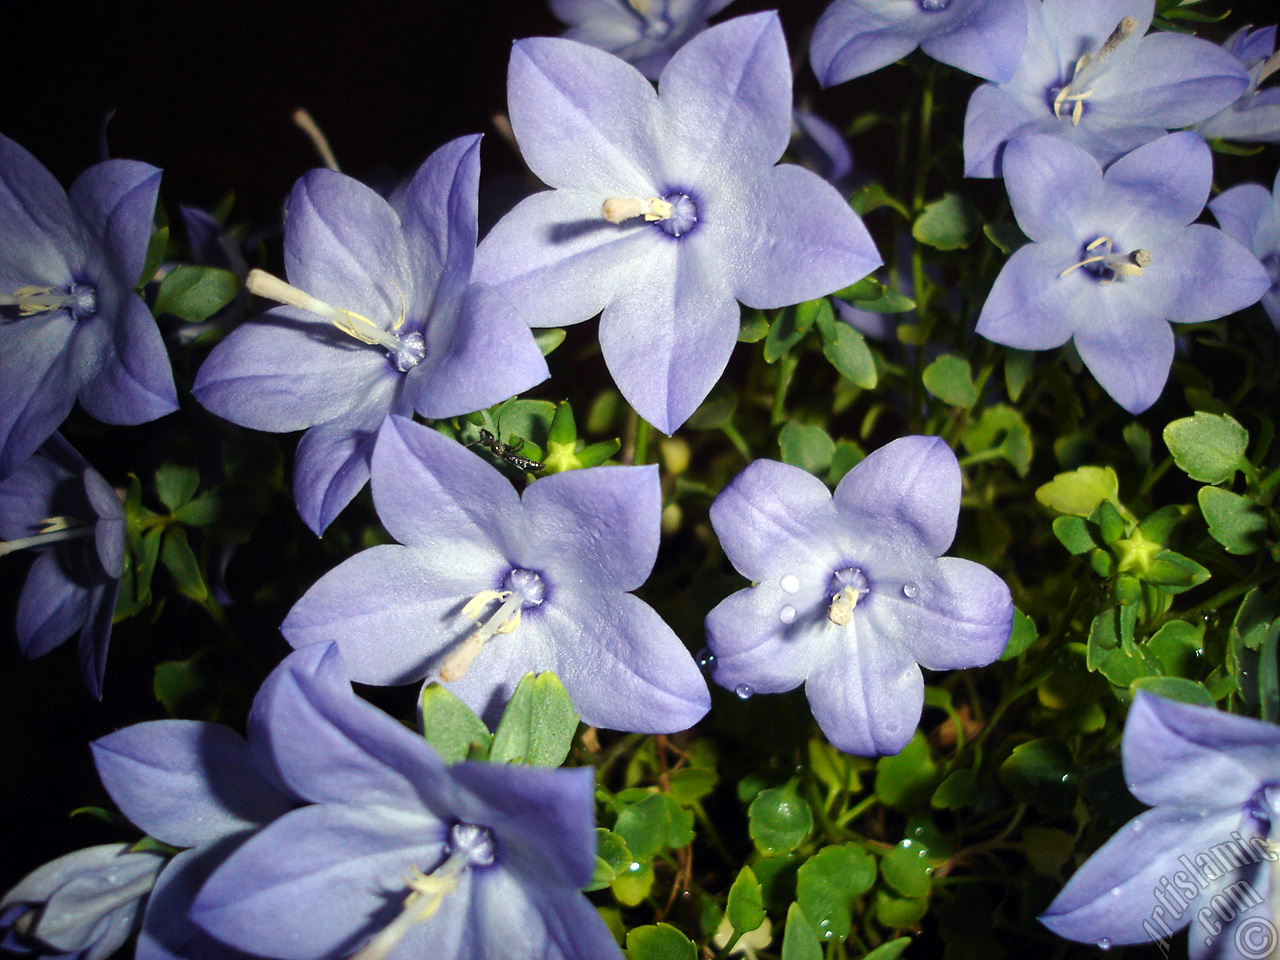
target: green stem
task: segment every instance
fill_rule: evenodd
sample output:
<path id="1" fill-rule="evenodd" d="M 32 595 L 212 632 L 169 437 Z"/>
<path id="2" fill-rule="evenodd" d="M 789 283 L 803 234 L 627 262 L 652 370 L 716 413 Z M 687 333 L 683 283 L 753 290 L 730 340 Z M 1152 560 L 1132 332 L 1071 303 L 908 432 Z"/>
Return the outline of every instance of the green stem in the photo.
<path id="1" fill-rule="evenodd" d="M 798 357 L 794 351 L 786 354 L 779 359 L 777 366 L 777 382 L 775 388 L 771 412 L 771 423 L 776 426 L 786 422 L 786 395 L 798 364 Z"/>
<path id="2" fill-rule="evenodd" d="M 647 463 L 648 451 L 651 429 L 650 424 L 645 420 L 637 415 L 636 428 L 631 462 L 635 465 L 642 465 Z"/>

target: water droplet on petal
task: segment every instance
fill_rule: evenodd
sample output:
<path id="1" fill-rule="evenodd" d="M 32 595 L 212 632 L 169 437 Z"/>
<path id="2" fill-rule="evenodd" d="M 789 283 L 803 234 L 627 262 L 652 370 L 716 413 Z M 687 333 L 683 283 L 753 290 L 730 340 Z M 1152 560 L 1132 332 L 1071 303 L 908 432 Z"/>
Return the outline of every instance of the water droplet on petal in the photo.
<path id="1" fill-rule="evenodd" d="M 696 661 L 698 665 L 702 670 L 707 671 L 714 667 L 716 660 L 715 656 L 708 647 L 704 647 L 697 653 Z"/>
<path id="2" fill-rule="evenodd" d="M 902 588 L 902 592 L 905 597 L 909 599 L 913 599 L 917 597 L 919 592 L 919 588 L 918 584 L 912 581 L 907 581 Z"/>
<path id="3" fill-rule="evenodd" d="M 1100 938 L 1096 943 L 1096 945 L 1100 950 L 1107 951 L 1111 948 L 1112 944 L 1109 938 Z"/>
<path id="4" fill-rule="evenodd" d="M 800 586 L 799 578 L 793 574 L 786 574 L 781 578 L 780 583 L 782 590 L 788 593 L 793 593 L 797 592 Z"/>
<path id="5" fill-rule="evenodd" d="M 1110 895 L 1114 897 L 1118 897 L 1122 895 L 1122 891 L 1119 886 L 1115 886 L 1110 889 Z"/>
<path id="6" fill-rule="evenodd" d="M 1141 832 L 1143 828 L 1143 823 L 1139 820 L 1136 819 L 1130 822 L 1130 829 L 1134 832 Z"/>
<path id="7" fill-rule="evenodd" d="M 740 699 L 744 700 L 748 699 L 753 695 L 754 691 L 752 687 L 745 683 L 741 683 L 734 688 L 734 692 Z"/>
<path id="8" fill-rule="evenodd" d="M 779 620 L 785 624 L 790 624 L 795 620 L 797 613 L 797 609 L 793 606 L 789 604 L 783 606 L 779 612 Z"/>

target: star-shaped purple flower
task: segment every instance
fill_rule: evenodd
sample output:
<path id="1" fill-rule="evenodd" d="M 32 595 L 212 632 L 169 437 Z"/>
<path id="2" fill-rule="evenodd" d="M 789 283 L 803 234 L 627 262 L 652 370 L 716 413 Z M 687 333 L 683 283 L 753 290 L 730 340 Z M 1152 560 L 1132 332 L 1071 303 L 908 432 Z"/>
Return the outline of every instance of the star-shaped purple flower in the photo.
<path id="1" fill-rule="evenodd" d="M 508 90 L 512 127 L 530 170 L 554 189 L 527 198 L 493 228 L 477 252 L 476 275 L 516 302 L 532 326 L 559 326 L 583 321 L 601 311 L 600 340 L 605 361 L 623 395 L 641 416 L 667 434 L 684 423 L 720 377 L 738 337 L 739 301 L 753 307 L 775 308 L 823 296 L 860 279 L 881 263 L 864 227 L 836 190 L 813 173 L 793 165 L 775 165 L 789 143 L 792 119 L 791 74 L 786 45 L 776 13 L 734 19 L 701 33 L 678 51 L 661 75 L 659 95 L 637 70 L 603 51 L 555 37 L 517 41 L 510 62 Z"/>
<path id="2" fill-rule="evenodd" d="M 381 522 L 399 543 L 367 549 L 326 574 L 293 608 L 281 628 L 294 647 L 329 639 L 339 643 L 353 680 L 394 685 L 425 677 L 443 682 L 475 711 L 493 721 L 525 673 L 552 670 L 561 678 L 583 720 L 595 726 L 641 732 L 675 732 L 692 726 L 709 709 L 709 694 L 691 654 L 652 608 L 628 592 L 641 586 L 656 560 L 662 499 L 655 467 L 598 467 L 548 475 L 530 484 L 522 496 L 486 461 L 442 434 L 397 416 L 383 426 L 373 457 L 372 492 Z"/>
<path id="3" fill-rule="evenodd" d="M 1253 30 L 1246 26 L 1237 31 L 1222 44 L 1240 62 L 1247 72 L 1249 80 L 1247 89 L 1234 103 L 1195 126 L 1196 130 L 1208 139 L 1222 138 L 1248 142 L 1280 142 L 1280 85 L 1260 91 L 1259 86 L 1280 69 L 1280 57 L 1275 50 L 1277 27 L 1273 25 Z"/>
<path id="4" fill-rule="evenodd" d="M 14 142 L 0 135 L 0 356 L 0 478 L 8 476 L 62 424 L 77 398 L 90 415 L 109 424 L 134 424 L 150 421 L 178 408 L 168 355 L 155 320 L 136 291 L 144 265 L 162 172 L 146 163 L 116 159 L 92 166 L 78 177 L 68 194 L 39 162 Z"/>
<path id="5" fill-rule="evenodd" d="M 1280 331 L 1280 174 L 1277 174 L 1273 192 L 1258 184 L 1242 184 L 1226 190 L 1209 203 L 1209 207 L 1224 232 L 1249 248 L 1266 269 L 1271 284 L 1270 289 L 1261 297 L 1261 304 L 1276 327 Z"/>
<path id="6" fill-rule="evenodd" d="M 1134 796 L 1152 808 L 1130 821 L 1077 870 L 1040 919 L 1050 930 L 1069 939 L 1106 946 L 1157 941 L 1168 954 L 1169 939 L 1190 924 L 1188 952 L 1192 960 L 1248 960 L 1269 955 L 1275 945 L 1273 865 L 1280 856 L 1273 844 L 1280 838 L 1280 727 L 1208 708 L 1180 703 L 1139 691 L 1130 709 L 1121 743 L 1125 779 Z M 1210 909 L 1225 897 L 1230 910 Z"/>
<path id="7" fill-rule="evenodd" d="M 126 530 L 123 506 L 112 487 L 57 433 L 0 485 L 0 556 L 25 547 L 38 551 L 18 599 L 17 636 L 24 657 L 40 657 L 79 631 L 79 658 L 83 681 L 95 697 L 100 697 L 116 599 L 123 568 Z"/>
<path id="8" fill-rule="evenodd" d="M 1002 176 L 1002 155 L 1005 145 L 1020 135 L 1035 133 L 1052 134 L 1079 145 L 1105 165 L 1134 148 L 1163 135 L 1166 131 L 1204 120 L 1234 101 L 1245 91 L 1248 81 L 1244 68 L 1231 54 L 1206 40 L 1168 32 L 1146 33 L 1153 18 L 1154 0 L 1025 0 L 1028 16 L 1027 38 L 1019 68 L 1006 83 L 982 85 L 974 92 L 966 112 L 964 138 L 965 174 L 976 177 Z"/>
<path id="9" fill-rule="evenodd" d="M 810 60 L 821 85 L 827 87 L 867 74 L 898 61 L 919 46 L 930 57 L 980 77 L 1001 83 L 1010 79 L 1019 63 L 1027 29 L 1027 13 L 1020 0 L 834 0 L 818 21 L 810 44 Z"/>
<path id="10" fill-rule="evenodd" d="M 675 51 L 692 37 L 707 28 L 709 18 L 722 11 L 733 0 L 550 0 L 551 11 L 570 27 L 564 37 L 607 51 L 632 64 L 648 78 L 656 80 Z"/>
<path id="11" fill-rule="evenodd" d="M 1072 338 L 1083 361 L 1104 389 L 1131 414 L 1145 410 L 1160 396 L 1173 358 L 1174 338 L 1168 322 L 1202 322 L 1225 316 L 1258 301 L 1272 283 L 1255 256 L 1220 230 L 1194 222 L 1209 196 L 1213 163 L 1206 143 L 1195 133 L 1179 132 L 1140 147 L 1102 171 L 1097 160 L 1077 146 L 1054 136 L 1032 135 L 1014 140 L 1005 151 L 1005 179 L 1014 213 L 1021 229 L 1033 241 L 1014 252 L 997 278 L 980 314 L 976 332 L 996 342 L 1024 350 L 1052 349 Z"/>
<path id="12" fill-rule="evenodd" d="M 232 852 L 203 885 L 191 910 L 196 923 L 229 945 L 284 960 L 406 960 L 429 957 L 445 960 L 620 960 L 621 954 L 596 909 L 578 891 L 591 879 L 595 857 L 593 770 L 585 768 L 553 770 L 466 762 L 447 768 L 426 740 L 352 694 L 336 646 L 318 643 L 295 652 L 272 674 L 254 702 L 254 717 L 263 736 L 253 743 L 306 805 L 273 821 Z M 234 796 L 235 782 L 222 779 L 209 786 Z"/>
<path id="13" fill-rule="evenodd" d="M 480 137 L 456 139 L 435 152 L 418 170 L 397 209 L 359 181 L 326 169 L 313 170 L 295 185 L 286 208 L 285 261 L 289 284 L 258 270 L 249 275 L 250 290 L 286 304 L 237 329 L 212 352 L 199 371 L 192 391 L 204 406 L 226 419 L 256 429 L 278 432 L 308 429 L 298 446 L 294 478 L 295 496 L 302 519 L 319 535 L 366 483 L 374 440 L 381 422 L 391 413 L 442 419 L 490 406 L 547 378 L 549 370 L 529 330 L 509 302 L 488 287 L 470 282 L 475 250 Z"/>
<path id="14" fill-rule="evenodd" d="M 922 667 L 939 670 L 985 665 L 998 658 L 1011 633 L 1013 606 L 1009 589 L 997 575 L 973 561 L 941 556 L 955 537 L 962 481 L 956 456 L 939 437 L 911 436 L 888 443 L 853 468 L 830 495 L 824 483 L 800 468 L 768 460 L 753 461 L 713 502 L 710 519 L 733 567 L 756 584 L 725 599 L 705 619 L 715 682 L 744 696 L 787 691 L 803 684 L 815 717 L 832 745 L 856 755 L 896 754 L 911 739 L 923 707 Z"/>

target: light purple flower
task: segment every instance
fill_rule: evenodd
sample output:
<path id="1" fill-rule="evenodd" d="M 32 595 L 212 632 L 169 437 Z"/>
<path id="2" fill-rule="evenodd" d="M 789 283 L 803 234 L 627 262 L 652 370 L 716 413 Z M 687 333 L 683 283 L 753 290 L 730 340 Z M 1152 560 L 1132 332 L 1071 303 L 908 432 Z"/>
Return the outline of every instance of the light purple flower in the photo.
<path id="1" fill-rule="evenodd" d="M 354 681 L 393 685 L 418 679 L 439 680 L 478 713 L 493 721 L 525 673 L 552 670 L 560 677 L 583 719 L 591 725 L 642 732 L 672 732 L 689 728 L 709 709 L 709 694 L 691 654 L 652 608 L 628 592 L 642 586 L 656 559 L 662 503 L 656 467 L 598 467 L 553 474 L 530 483 L 522 497 L 496 469 L 451 438 L 395 416 L 383 427 L 374 453 L 372 487 L 379 518 L 398 544 L 373 547 L 344 562 L 317 582 L 292 609 L 281 629 L 294 647 L 328 639 L 338 642 Z"/>
<path id="2" fill-rule="evenodd" d="M 157 852 L 131 852 L 129 844 L 117 843 L 82 849 L 53 860 L 29 874 L 0 899 L 0 951 L 46 957 L 75 957 L 79 960 L 104 960 L 124 944 L 136 927 L 143 904 L 167 858 Z"/>
<path id="3" fill-rule="evenodd" d="M 263 731 L 263 749 L 288 786 L 309 803 L 275 820 L 234 851 L 203 885 L 192 907 L 195 921 L 222 941 L 245 950 L 286 960 L 405 960 L 430 957 L 440 960 L 620 960 L 621 954 L 595 908 L 579 892 L 592 876 L 595 854 L 592 769 L 555 770 L 465 762 L 448 768 L 424 739 L 351 693 L 336 646 L 318 643 L 293 653 L 270 677 L 255 701 L 254 714 Z"/>
<path id="4" fill-rule="evenodd" d="M 398 210 L 360 182 L 327 169 L 314 170 L 295 184 L 286 209 L 285 260 L 289 284 L 257 271 L 250 275 L 249 289 L 287 303 L 240 327 L 215 349 L 200 369 L 193 390 L 200 403 L 224 418 L 251 428 L 280 432 L 308 429 L 298 446 L 294 478 L 295 496 L 302 519 L 319 535 L 366 483 L 374 439 L 383 420 L 391 413 L 439 418 L 459 415 L 492 405 L 547 378 L 548 369 L 526 325 L 509 303 L 487 286 L 470 283 L 475 246 L 480 137 L 456 139 L 435 152 L 416 173 Z"/>
<path id="5" fill-rule="evenodd" d="M 607 51 L 632 64 L 649 79 L 656 79 L 675 51 L 692 37 L 707 28 L 709 18 L 722 11 L 733 0 L 550 0 L 551 11 L 570 27 L 564 37 Z"/>
<path id="6" fill-rule="evenodd" d="M 83 679 L 93 696 L 100 697 L 115 604 L 123 568 L 126 532 L 124 508 L 112 487 L 57 433 L 0 485 L 0 555 L 24 548 L 35 549 L 36 557 L 19 596 L 16 632 L 22 654 L 30 659 L 41 656 L 79 631 L 79 660 Z"/>
<path id="7" fill-rule="evenodd" d="M 1273 25 L 1255 30 L 1248 27 L 1241 28 L 1224 42 L 1223 47 L 1239 60 L 1248 73 L 1249 82 L 1246 91 L 1233 103 L 1193 128 L 1208 139 L 1222 138 L 1248 142 L 1280 142 L 1280 86 L 1259 91 L 1259 85 L 1280 69 L 1280 57 L 1275 52 L 1277 27 Z"/>
<path id="8" fill-rule="evenodd" d="M 1274 190 L 1269 192 L 1260 184 L 1241 184 L 1225 191 L 1209 202 L 1209 208 L 1225 233 L 1249 248 L 1266 269 L 1271 285 L 1261 299 L 1261 304 L 1277 329 L 1280 330 L 1280 174 L 1277 174 Z"/>
<path id="9" fill-rule="evenodd" d="M 1217 228 L 1194 223 L 1208 198 L 1212 176 L 1211 151 L 1197 134 L 1180 131 L 1138 148 L 1102 171 L 1097 160 L 1077 146 L 1054 136 L 1032 135 L 1013 140 L 1005 152 L 1005 179 L 1014 213 L 1021 230 L 1033 241 L 1014 252 L 997 278 L 980 315 L 976 332 L 998 343 L 1025 350 L 1052 349 L 1073 339 L 1082 360 L 1105 390 L 1131 414 L 1145 410 L 1160 396 L 1173 358 L 1174 340 L 1169 323 L 1204 322 L 1255 304 L 1271 284 L 1257 257 Z"/>
<path id="10" fill-rule="evenodd" d="M 19 145 L 0 135 L 0 337 L 0 478 L 8 476 L 63 423 L 77 397 L 89 415 L 111 424 L 135 424 L 152 420 L 178 408 L 168 355 L 153 316 L 135 290 L 144 267 L 161 172 L 147 163 L 114 159 L 89 168 L 77 178 L 68 195 L 46 169 Z"/>
<path id="11" fill-rule="evenodd" d="M 821 85 L 827 87 L 873 72 L 898 61 L 919 46 L 930 57 L 985 79 L 1001 82 L 1009 80 L 1018 66 L 1027 30 L 1027 13 L 1020 0 L 834 0 L 819 19 L 810 44 L 810 60 Z"/>
<path id="12" fill-rule="evenodd" d="M 1152 807 L 1125 825 L 1078 869 L 1040 919 L 1049 929 L 1068 939 L 1107 946 L 1157 941 L 1168 954 L 1169 939 L 1190 924 L 1188 952 L 1192 960 L 1250 960 L 1269 955 L 1274 945 L 1272 867 L 1280 856 L 1274 844 L 1280 839 L 1280 727 L 1205 707 L 1189 705 L 1138 692 L 1130 709 L 1121 743 L 1125 778 L 1134 796 Z"/>
<path id="13" fill-rule="evenodd" d="M 642 417 L 668 434 L 687 419 L 720 377 L 737 339 L 740 321 L 738 301 L 757 308 L 776 308 L 825 295 L 860 279 L 881 263 L 864 227 L 836 190 L 813 173 L 793 165 L 775 165 L 789 143 L 792 119 L 791 78 L 787 48 L 776 13 L 737 18 L 701 33 L 678 51 L 661 75 L 659 93 L 632 66 L 591 47 L 558 38 L 531 38 L 514 44 L 507 83 L 512 127 L 531 171 L 554 188 L 527 198 L 493 228 L 477 251 L 476 278 L 492 284 L 520 307 L 533 327 L 577 324 L 601 311 L 600 339 L 603 356 L 622 394 Z"/>
<path id="14" fill-rule="evenodd" d="M 1244 92 L 1249 81 L 1239 61 L 1215 44 L 1187 35 L 1163 32 L 1145 35 L 1153 17 L 1154 0 L 1027 0 L 1028 32 L 1021 63 L 1008 83 L 982 85 L 974 92 L 966 112 L 964 138 L 965 174 L 976 177 L 1002 176 L 1002 155 L 1005 145 L 1022 134 L 1053 134 L 1084 148 L 1105 165 L 1138 146 L 1160 137 L 1168 130 L 1197 123 L 1227 106 Z"/>
<path id="15" fill-rule="evenodd" d="M 911 739 L 923 707 L 922 667 L 939 670 L 985 665 L 999 657 L 1012 628 L 1013 607 L 1009 588 L 993 572 L 969 560 L 941 556 L 955 537 L 962 479 L 955 455 L 939 437 L 910 436 L 886 444 L 852 469 L 831 495 L 821 481 L 799 468 L 769 460 L 755 460 L 722 491 L 711 507 L 711 520 L 727 556 L 739 572 L 756 583 L 721 602 L 706 618 L 707 643 L 715 658 L 714 681 L 742 696 L 788 691 L 803 683 L 816 720 L 832 744 L 852 754 L 895 754 Z"/>

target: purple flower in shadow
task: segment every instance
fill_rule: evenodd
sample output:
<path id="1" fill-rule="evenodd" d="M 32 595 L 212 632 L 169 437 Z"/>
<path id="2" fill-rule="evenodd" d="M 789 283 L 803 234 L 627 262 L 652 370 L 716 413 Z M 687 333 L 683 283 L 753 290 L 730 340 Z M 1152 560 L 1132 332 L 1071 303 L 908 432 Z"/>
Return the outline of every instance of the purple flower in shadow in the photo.
<path id="1" fill-rule="evenodd" d="M 733 0 L 550 0 L 551 11 L 570 27 L 564 37 L 604 50 L 630 63 L 649 79 L 656 79 L 672 56 L 686 41 L 707 28 L 709 18 L 722 11 Z"/>
<path id="2" fill-rule="evenodd" d="M 1261 304 L 1276 328 L 1280 331 L 1280 174 L 1278 174 L 1272 192 L 1258 184 L 1241 184 L 1223 192 L 1209 203 L 1209 207 L 1224 232 L 1250 249 L 1263 265 L 1270 280 L 1270 288 L 1262 295 Z"/>
<path id="3" fill-rule="evenodd" d="M 822 296 L 859 280 L 881 262 L 862 223 L 835 188 L 810 171 L 778 161 L 791 139 L 791 66 L 777 14 L 767 13 L 732 19 L 698 35 L 677 52 L 660 77 L 659 92 L 630 65 L 591 47 L 558 38 L 518 40 L 513 49 L 507 82 L 512 130 L 531 170 L 554 189 L 526 198 L 494 227 L 477 251 L 476 275 L 520 305 L 528 323 L 542 328 L 580 322 L 600 312 L 601 353 L 623 396 L 642 417 L 667 434 L 679 427 L 707 395 L 727 364 L 741 326 L 738 303 L 772 309 Z"/>
<path id="4" fill-rule="evenodd" d="M 37 553 L 18 600 L 17 635 L 22 654 L 28 658 L 41 656 L 79 631 L 79 658 L 83 681 L 95 697 L 100 697 L 115 604 L 123 568 L 126 531 L 124 509 L 114 489 L 57 433 L 0 485 L 0 555 L 28 547 Z"/>
<path id="5" fill-rule="evenodd" d="M 304 522 L 319 535 L 367 482 L 372 448 L 380 425 L 391 413 L 439 418 L 481 410 L 547 378 L 547 366 L 528 328 L 510 304 L 490 287 L 469 282 L 475 250 L 479 136 L 456 139 L 435 152 L 418 170 L 397 209 L 361 182 L 327 169 L 314 170 L 295 184 L 286 208 L 285 261 L 289 284 L 256 270 L 249 275 L 249 290 L 286 304 L 237 329 L 212 352 L 199 371 L 192 391 L 200 402 L 216 414 L 246 427 L 277 432 L 307 429 L 298 446 L 294 477 L 295 499 Z"/>
<path id="6" fill-rule="evenodd" d="M 721 602 L 706 618 L 707 643 L 715 658 L 713 679 L 740 696 L 788 691 L 803 684 L 814 715 L 832 745 L 858 755 L 895 754 L 911 739 L 923 707 L 922 667 L 940 670 L 986 665 L 998 657 L 1009 639 L 1014 611 L 1009 589 L 997 575 L 973 561 L 941 556 L 955 537 L 962 481 L 956 456 L 939 437 L 911 436 L 896 440 L 872 453 L 845 476 L 832 495 L 821 481 L 798 467 L 767 460 L 755 460 L 722 491 L 711 507 L 711 520 L 727 556 L 739 572 L 756 583 Z"/>
<path id="7" fill-rule="evenodd" d="M 1137 414 L 1152 405 L 1162 392 L 1173 359 L 1174 339 L 1169 323 L 1206 322 L 1255 304 L 1272 285 L 1263 267 L 1247 249 L 1220 230 L 1195 222 L 1208 198 L 1212 176 L 1210 149 L 1197 134 L 1180 131 L 1145 145 L 1114 162 L 1104 173 L 1097 160 L 1081 148 L 1054 136 L 1032 135 L 1015 139 L 1005 151 L 1005 179 L 1015 218 L 1032 242 L 1015 251 L 997 278 L 980 314 L 976 332 L 996 342 L 1024 350 L 1052 349 L 1072 340 L 1086 366 L 1106 391 L 1127 411 Z"/>
<path id="8" fill-rule="evenodd" d="M 168 355 L 154 318 L 136 291 L 144 266 L 161 173 L 147 163 L 113 159 L 85 170 L 67 193 L 38 161 L 14 142 L 0 135 L 0 346 L 0 479 L 10 474 L 63 423 L 77 397 L 90 416 L 113 425 L 148 422 L 178 408 Z"/>
<path id="9" fill-rule="evenodd" d="M 1195 130 L 1208 139 L 1222 138 L 1248 142 L 1280 142 L 1280 87 L 1274 86 L 1262 91 L 1258 87 L 1280 69 L 1280 57 L 1275 50 L 1277 27 L 1273 25 L 1255 30 L 1244 26 L 1225 41 L 1222 46 L 1243 65 L 1248 75 L 1248 87 L 1234 103 L 1195 126 Z"/>

